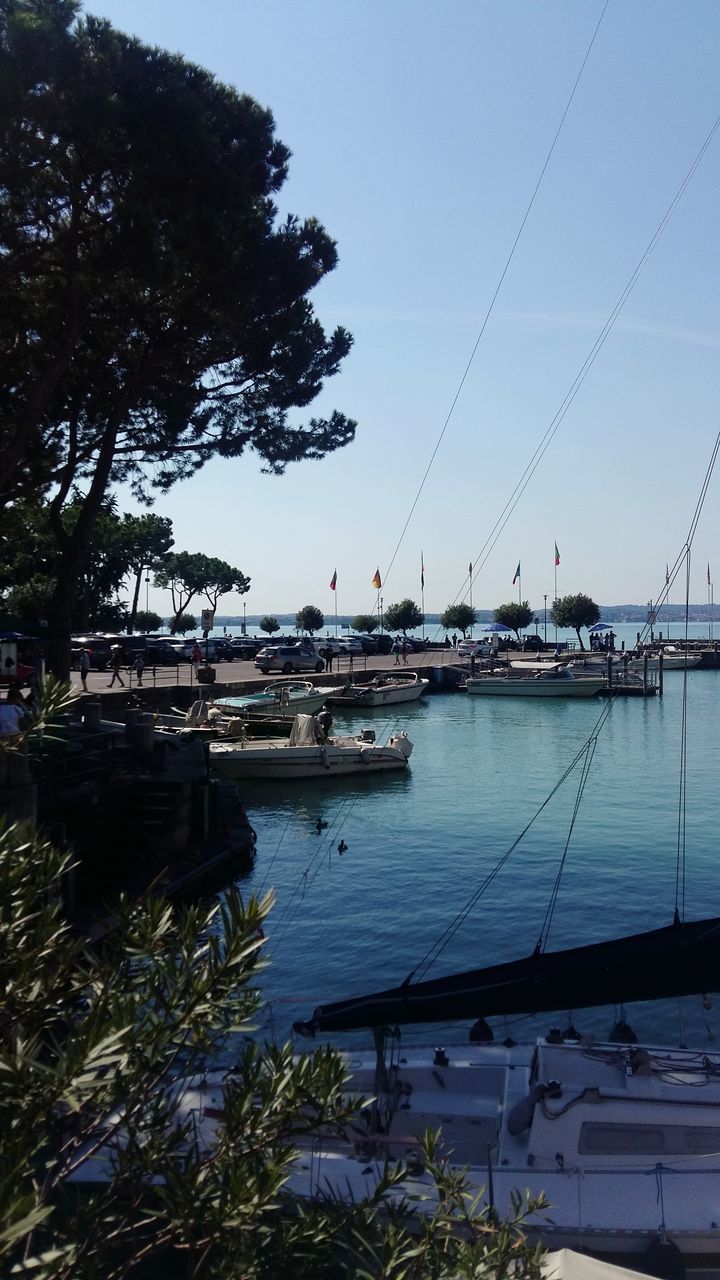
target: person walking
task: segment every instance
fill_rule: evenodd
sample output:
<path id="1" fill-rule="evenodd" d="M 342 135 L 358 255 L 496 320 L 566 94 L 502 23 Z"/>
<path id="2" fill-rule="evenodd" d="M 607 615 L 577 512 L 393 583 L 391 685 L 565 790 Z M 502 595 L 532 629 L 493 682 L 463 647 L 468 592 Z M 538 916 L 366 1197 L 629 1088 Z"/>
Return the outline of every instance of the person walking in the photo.
<path id="1" fill-rule="evenodd" d="M 199 645 L 196 640 L 191 656 L 191 662 L 195 680 L 198 681 L 198 673 L 199 667 L 202 661 L 202 653 Z"/>
<path id="2" fill-rule="evenodd" d="M 393 642 L 391 651 L 395 656 L 395 665 L 399 665 L 400 661 L 400 657 L 401 647 L 399 642 L 397 638 Z"/>
<path id="3" fill-rule="evenodd" d="M 325 662 L 326 666 L 326 671 L 330 673 L 333 671 L 333 651 L 331 643 L 328 643 L 324 651 Z"/>
<path id="4" fill-rule="evenodd" d="M 407 665 L 408 642 L 406 637 L 403 637 L 401 648 L 402 657 L 404 665 Z"/>
<path id="5" fill-rule="evenodd" d="M 88 693 L 87 682 L 87 677 L 91 669 L 91 659 L 88 649 L 84 648 L 81 652 L 79 660 L 79 670 L 83 691 Z"/>
<path id="6" fill-rule="evenodd" d="M 114 686 L 116 679 L 119 681 L 120 685 L 124 687 L 124 682 L 120 673 L 122 665 L 123 653 L 120 644 L 112 645 L 111 654 L 111 667 L 113 672 L 111 681 L 108 687 L 111 688 Z"/>
<path id="7" fill-rule="evenodd" d="M 137 683 L 138 687 L 142 687 L 142 680 L 145 667 L 145 662 L 142 653 L 137 653 L 133 665 L 133 669 L 135 672 L 137 679 Z"/>

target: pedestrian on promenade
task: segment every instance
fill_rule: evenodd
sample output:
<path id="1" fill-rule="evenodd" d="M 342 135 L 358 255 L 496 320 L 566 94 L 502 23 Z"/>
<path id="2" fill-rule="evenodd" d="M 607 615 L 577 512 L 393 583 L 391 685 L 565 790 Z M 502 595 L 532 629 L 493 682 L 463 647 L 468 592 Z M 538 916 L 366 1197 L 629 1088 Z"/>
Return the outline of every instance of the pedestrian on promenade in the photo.
<path id="1" fill-rule="evenodd" d="M 191 656 L 191 662 L 195 679 L 197 682 L 198 676 L 198 672 L 200 664 L 202 661 L 202 653 L 196 640 Z"/>
<path id="2" fill-rule="evenodd" d="M 81 652 L 79 660 L 79 670 L 83 691 L 88 693 L 87 682 L 87 677 L 91 669 L 91 660 L 89 650 L 85 647 Z"/>
<path id="3" fill-rule="evenodd" d="M 111 667 L 113 672 L 111 681 L 108 687 L 112 688 L 115 683 L 116 679 L 119 681 L 120 685 L 124 687 L 124 682 L 120 674 L 123 655 L 121 646 L 118 644 L 112 646 L 111 653 Z"/>
<path id="4" fill-rule="evenodd" d="M 333 671 L 333 651 L 332 646 L 329 642 L 324 650 L 324 654 L 326 666 L 326 671 L 330 673 Z"/>
<path id="5" fill-rule="evenodd" d="M 142 653 L 138 653 L 135 658 L 133 665 L 133 669 L 136 674 L 138 687 L 142 687 L 142 680 L 145 667 L 145 662 Z"/>
<path id="6" fill-rule="evenodd" d="M 402 656 L 404 665 L 407 665 L 407 661 L 408 643 L 406 637 L 403 637 L 401 648 Z"/>
<path id="7" fill-rule="evenodd" d="M 393 642 L 391 651 L 395 656 L 395 665 L 399 665 L 400 661 L 400 657 L 401 647 L 398 639 L 396 638 Z"/>

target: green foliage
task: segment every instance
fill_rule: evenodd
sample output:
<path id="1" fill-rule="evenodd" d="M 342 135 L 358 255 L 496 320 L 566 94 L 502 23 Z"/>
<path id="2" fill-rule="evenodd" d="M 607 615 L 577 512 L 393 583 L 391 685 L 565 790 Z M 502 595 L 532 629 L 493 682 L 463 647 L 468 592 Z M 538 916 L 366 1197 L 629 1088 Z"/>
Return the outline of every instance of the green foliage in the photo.
<path id="1" fill-rule="evenodd" d="M 363 614 L 357 616 L 350 624 L 352 630 L 364 634 L 372 634 L 380 624 L 376 614 Z"/>
<path id="2" fill-rule="evenodd" d="M 233 460 L 252 448 L 270 472 L 281 473 L 289 462 L 320 458 L 353 440 L 356 424 L 339 412 L 297 424 L 294 411 L 310 406 L 350 350 L 352 338 L 341 326 L 326 336 L 307 295 L 337 263 L 336 246 L 316 219 L 279 218 L 275 199 L 287 176 L 289 152 L 276 138 L 271 113 L 179 56 L 145 46 L 90 15 L 73 25 L 77 6 L 55 0 L 3 0 L 6 27 L 0 46 L 0 255 L 3 263 L 3 303 L 0 320 L 6 394 L 0 408 L 0 504 L 49 494 L 51 526 L 61 561 L 50 611 L 57 667 L 69 667 L 69 607 L 105 496 L 113 484 L 129 484 L 143 501 L 194 473 L 215 456 Z M 70 534 L 61 525 L 67 501 L 80 503 L 80 515 Z"/>
<path id="3" fill-rule="evenodd" d="M 197 594 L 203 594 L 214 612 L 221 595 L 233 590 L 243 595 L 250 589 L 250 580 L 238 569 L 215 557 L 209 557 L 201 553 L 178 552 L 167 554 L 155 574 L 155 586 L 170 590 L 174 617 L 171 629 L 175 633 L 179 630 L 177 622 Z"/>
<path id="4" fill-rule="evenodd" d="M 448 605 L 440 617 L 440 626 L 446 630 L 461 630 L 464 638 L 467 633 L 477 623 L 477 614 L 474 608 L 464 603 Z"/>
<path id="5" fill-rule="evenodd" d="M 580 632 L 580 628 L 594 625 L 600 618 L 600 608 L 588 595 L 580 594 L 564 596 L 554 601 L 550 615 L 553 624 L 559 628 L 570 628 L 575 629 L 581 649 L 585 649 Z"/>
<path id="6" fill-rule="evenodd" d="M 390 605 L 384 612 L 384 624 L 387 630 L 392 631 L 400 630 L 404 632 L 415 629 L 423 624 L 424 616 L 415 602 L 407 597 L 398 603 Z"/>
<path id="7" fill-rule="evenodd" d="M 153 633 L 159 631 L 163 624 L 163 620 L 160 615 L 150 610 L 151 611 L 138 611 L 135 617 L 135 626 L 138 632 L 143 633 Z M 192 629 L 195 629 L 195 620 L 192 618 Z"/>
<path id="8" fill-rule="evenodd" d="M 534 614 L 527 601 L 521 603 L 511 602 L 496 607 L 494 611 L 495 621 L 509 627 L 515 632 L 516 638 L 520 639 L 519 633 L 521 629 L 528 627 L 533 622 Z"/>
<path id="9" fill-rule="evenodd" d="M 195 616 L 186 612 L 182 612 L 171 620 L 171 630 L 172 634 L 181 635 L 196 631 L 198 624 L 197 620 Z"/>
<path id="10" fill-rule="evenodd" d="M 220 904 L 174 907 L 152 896 L 139 905 L 118 903 L 116 930 L 103 942 L 88 950 L 66 921 L 60 902 L 70 860 L 30 826 L 0 826 L 0 1191 L 0 1263 L 3 1273 L 43 1280 L 124 1280 L 141 1260 L 157 1275 L 183 1275 L 195 1280 L 352 1280 L 394 1276 L 398 1280 L 457 1280 L 458 1276 L 540 1280 L 540 1252 L 523 1242 L 520 1197 L 508 1224 L 481 1213 L 463 1174 L 436 1154 L 437 1135 L 421 1135 L 420 1151 L 436 1207 L 414 1221 L 409 1206 L 386 1198 L 408 1175 L 403 1165 L 389 1165 L 371 1196 L 350 1205 L 333 1198 L 296 1202 L 284 1191 L 299 1141 L 320 1130 L 331 1136 L 357 1120 L 343 1061 L 327 1047 L 298 1057 L 292 1046 L 262 1046 L 249 1035 L 261 999 L 256 989 L 270 899 L 243 901 L 234 886 Z M 193 1123 L 182 1106 L 185 1080 L 197 1078 L 221 1053 L 235 1063 L 225 1082 L 222 1119 L 210 1148 L 197 1140 Z M 73 698 L 67 687 L 47 681 L 25 738 L 39 730 L 48 735 Z M 76 1195 L 68 1180 L 87 1157 L 101 1157 L 106 1177 Z M 539 1199 L 525 1206 L 533 1214 L 544 1207 Z M 21 750 L 20 744 L 0 743 L 0 751 Z"/>
<path id="11" fill-rule="evenodd" d="M 296 613 L 296 627 L 312 634 L 323 627 L 325 619 L 321 610 L 315 606 L 311 605 L 306 605 Z"/>
<path id="12" fill-rule="evenodd" d="M 280 630 L 280 625 L 278 621 L 274 616 L 267 615 L 259 620 L 259 629 L 264 633 L 271 635 Z"/>

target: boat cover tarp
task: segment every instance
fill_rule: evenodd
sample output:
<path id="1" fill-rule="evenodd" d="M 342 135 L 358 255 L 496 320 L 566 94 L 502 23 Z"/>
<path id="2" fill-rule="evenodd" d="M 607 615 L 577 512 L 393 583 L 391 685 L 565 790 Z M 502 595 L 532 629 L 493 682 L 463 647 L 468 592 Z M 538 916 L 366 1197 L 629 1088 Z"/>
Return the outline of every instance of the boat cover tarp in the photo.
<path id="1" fill-rule="evenodd" d="M 549 1252 L 543 1258 L 540 1265 L 545 1280 L 642 1280 L 647 1280 L 647 1276 L 643 1273 L 609 1263 L 568 1248 Z"/>
<path id="2" fill-rule="evenodd" d="M 296 1023 L 296 1029 L 304 1033 L 325 1032 L 425 1022 L 474 1019 L 491 1016 L 540 1013 L 703 993 L 720 989 L 720 917 L 684 924 L 679 924 L 619 939 L 555 952 L 535 953 L 527 958 L 423 982 L 406 984 L 389 990 L 318 1007 L 309 1023 Z"/>

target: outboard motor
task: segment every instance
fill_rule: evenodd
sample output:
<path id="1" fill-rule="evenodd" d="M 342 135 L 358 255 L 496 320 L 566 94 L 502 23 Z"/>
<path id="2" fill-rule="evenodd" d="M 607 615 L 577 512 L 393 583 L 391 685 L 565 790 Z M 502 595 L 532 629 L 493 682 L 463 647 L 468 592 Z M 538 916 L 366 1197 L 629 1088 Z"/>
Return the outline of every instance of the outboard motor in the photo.
<path id="1" fill-rule="evenodd" d="M 404 732 L 391 735 L 388 745 L 397 748 L 404 756 L 406 760 L 410 758 L 413 748 L 413 744 Z"/>

